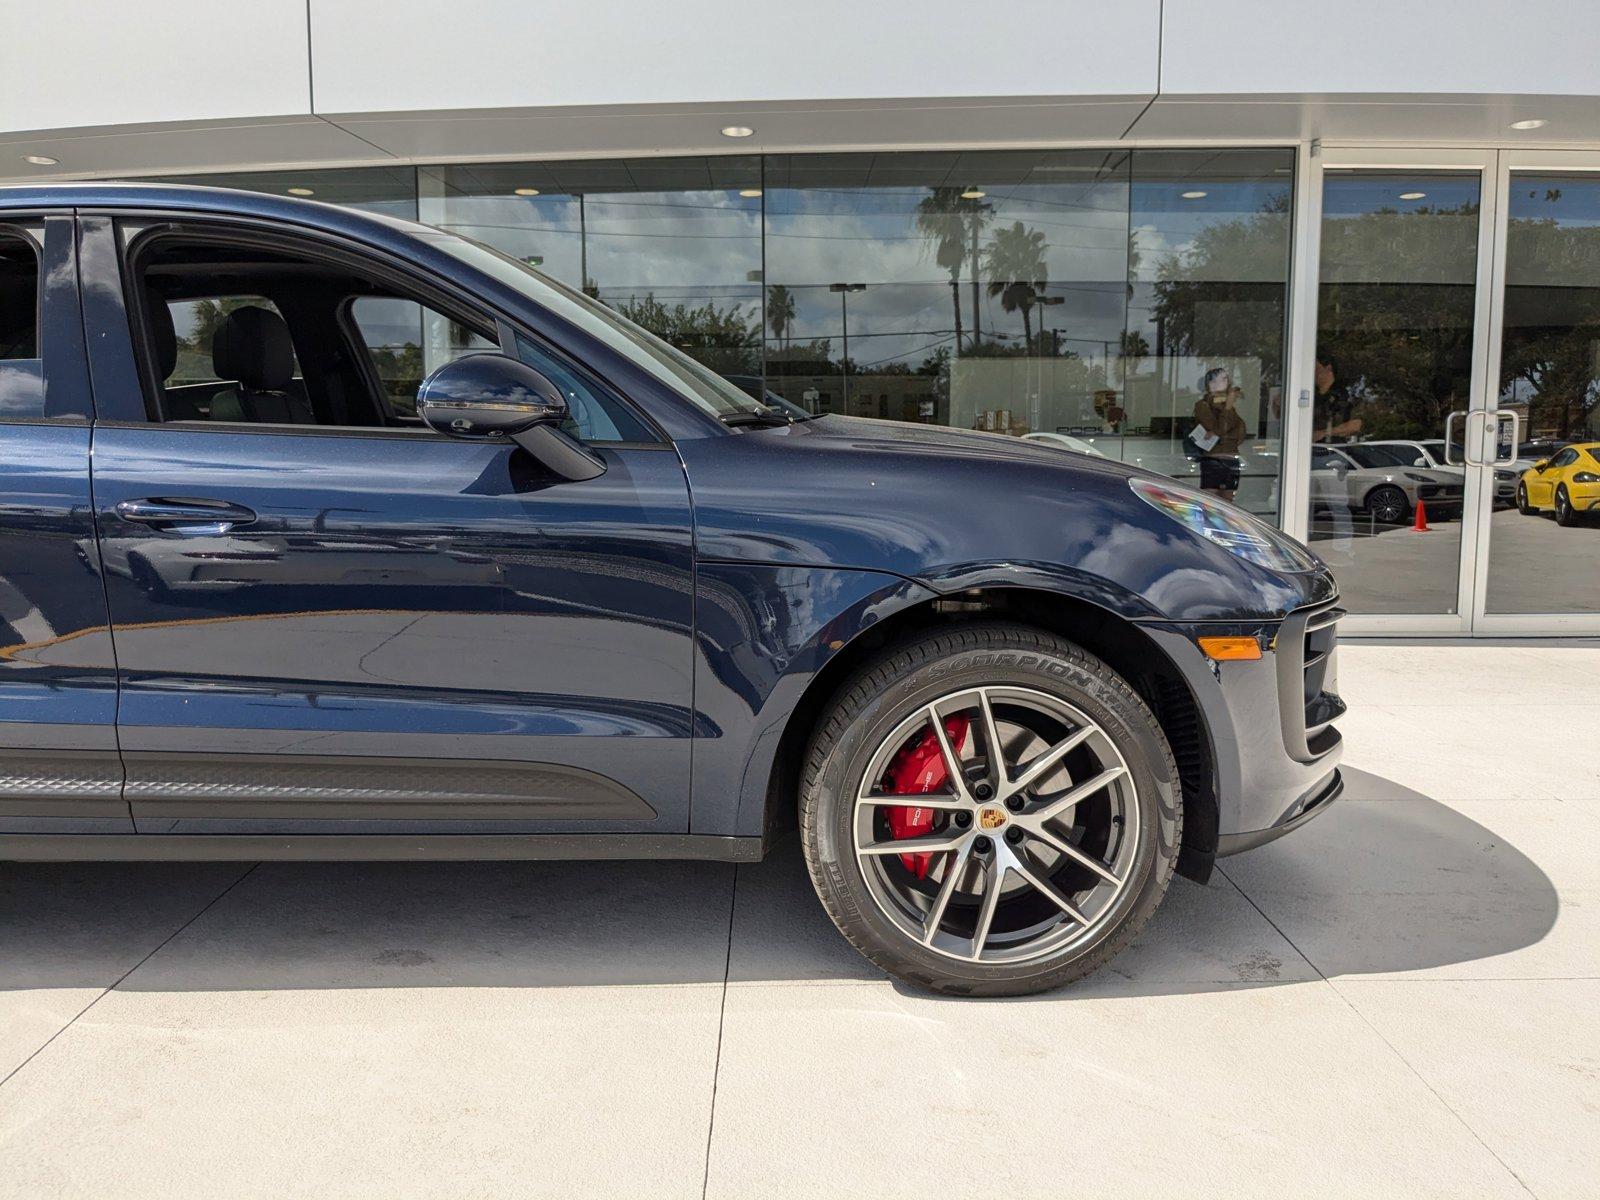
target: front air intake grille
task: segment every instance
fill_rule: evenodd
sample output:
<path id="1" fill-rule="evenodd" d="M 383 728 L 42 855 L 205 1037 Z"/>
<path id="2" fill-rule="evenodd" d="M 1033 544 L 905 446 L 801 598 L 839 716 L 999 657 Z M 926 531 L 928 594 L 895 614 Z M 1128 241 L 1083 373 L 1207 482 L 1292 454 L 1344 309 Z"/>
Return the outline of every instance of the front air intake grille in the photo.
<path id="1" fill-rule="evenodd" d="M 1337 743 L 1340 737 L 1330 724 L 1347 709 L 1338 694 L 1334 668 L 1334 652 L 1337 641 L 1337 623 L 1346 613 L 1333 600 L 1291 613 L 1281 626 L 1276 645 L 1280 708 L 1285 745 L 1292 757 L 1309 763 L 1321 757 Z"/>

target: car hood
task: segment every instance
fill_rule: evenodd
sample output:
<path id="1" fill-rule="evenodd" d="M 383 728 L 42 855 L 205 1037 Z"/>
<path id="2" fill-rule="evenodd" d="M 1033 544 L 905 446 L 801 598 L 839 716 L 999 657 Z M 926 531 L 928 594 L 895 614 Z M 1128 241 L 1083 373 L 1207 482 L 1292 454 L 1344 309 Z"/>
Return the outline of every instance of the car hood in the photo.
<path id="1" fill-rule="evenodd" d="M 828 414 L 790 427 L 789 432 L 799 436 L 827 439 L 848 446 L 891 453 L 899 451 L 960 459 L 980 464 L 999 465 L 1029 463 L 1047 469 L 1056 468 L 1124 479 L 1136 476 L 1149 476 L 1151 472 L 1106 457 L 1081 453 L 1063 446 L 1002 434 L 940 426 Z"/>
<path id="2" fill-rule="evenodd" d="M 1163 478 L 1153 472 L 1012 437 L 909 423 L 826 416 L 790 425 L 679 442 L 694 501 L 696 554 L 725 562 L 878 570 L 951 594 L 982 586 L 1021 586 L 1066 591 L 1135 619 L 1226 620 L 1269 618 L 1335 594 L 1326 570 L 1282 574 L 1253 564 L 1198 536 L 1136 495 L 1126 482 L 1131 478 Z"/>

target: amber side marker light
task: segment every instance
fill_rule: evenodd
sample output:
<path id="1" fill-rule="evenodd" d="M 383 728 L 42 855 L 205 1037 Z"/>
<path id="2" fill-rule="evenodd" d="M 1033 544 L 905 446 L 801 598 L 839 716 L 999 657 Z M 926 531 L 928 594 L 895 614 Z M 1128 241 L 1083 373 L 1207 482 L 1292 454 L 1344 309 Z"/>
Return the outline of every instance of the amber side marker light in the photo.
<path id="1" fill-rule="evenodd" d="M 1208 657 L 1216 661 L 1248 661 L 1259 660 L 1262 656 L 1260 646 L 1256 638 L 1248 636 L 1228 637 L 1222 636 L 1198 637 L 1198 644 Z"/>

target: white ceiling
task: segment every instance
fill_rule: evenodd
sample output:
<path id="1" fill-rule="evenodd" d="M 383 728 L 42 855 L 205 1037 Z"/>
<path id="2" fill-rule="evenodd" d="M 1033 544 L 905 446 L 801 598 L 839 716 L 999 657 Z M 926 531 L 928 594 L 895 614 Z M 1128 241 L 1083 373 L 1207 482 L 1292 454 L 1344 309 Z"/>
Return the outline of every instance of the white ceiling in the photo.
<path id="1" fill-rule="evenodd" d="M 143 0 L 140 22 L 112 19 L 124 10 L 96 0 L 42 6 L 30 16 L 29 37 L 0 40 L 0 129 L 0 179 L 107 176 L 373 162 L 1007 144 L 1015 145 L 1117 142 L 1356 140 L 1600 146 L 1600 1 L 1524 0 L 1514 9 L 1498 0 L 1343 0 L 1335 6 L 1284 0 L 1076 0 L 878 0 L 811 0 L 803 6 L 679 0 L 668 19 L 642 19 L 638 0 L 486 0 L 445 9 L 416 0 L 269 0 L 222 6 L 198 0 Z M 756 136 L 735 142 L 718 134 L 723 125 L 750 125 Z M 1532 116 L 1550 124 L 1521 134 L 1508 124 Z M 53 168 L 26 164 L 27 154 L 60 159 Z"/>

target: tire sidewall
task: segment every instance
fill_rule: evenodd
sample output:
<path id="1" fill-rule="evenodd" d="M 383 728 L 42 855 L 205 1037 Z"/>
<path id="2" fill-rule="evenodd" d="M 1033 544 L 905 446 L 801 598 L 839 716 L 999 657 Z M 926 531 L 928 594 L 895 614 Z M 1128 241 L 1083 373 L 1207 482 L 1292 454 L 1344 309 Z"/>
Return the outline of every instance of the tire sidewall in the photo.
<path id="1" fill-rule="evenodd" d="M 814 840 L 810 855 L 819 890 L 827 890 L 836 919 L 858 924 L 873 942 L 889 945 L 909 969 L 899 973 L 931 979 L 956 972 L 1000 986 L 1038 980 L 1043 987 L 1089 972 L 1132 921 L 1140 926 L 1164 893 L 1178 849 L 1180 792 L 1170 753 L 1147 710 L 1126 685 L 1099 661 L 1063 645 L 1064 654 L 1043 648 L 1037 636 L 1027 637 L 1027 646 L 997 630 L 972 648 L 931 654 L 877 692 L 850 719 L 815 776 L 808 799 L 821 808 L 810 825 Z M 1140 812 L 1140 833 L 1131 879 L 1091 939 L 1037 960 L 1015 964 L 962 963 L 916 944 L 876 906 L 853 850 L 854 797 L 873 752 L 905 717 L 942 696 L 980 685 L 1012 685 L 1042 691 L 1077 707 L 1101 726 L 1122 754 L 1132 776 Z M 941 990 L 958 991 L 962 988 L 940 984 Z"/>

